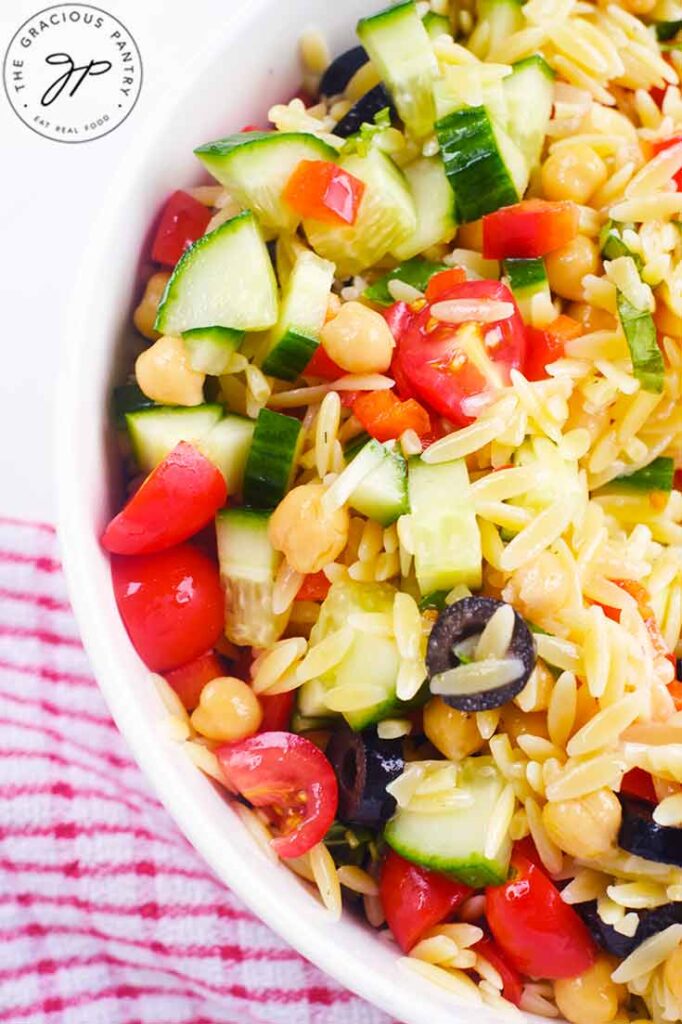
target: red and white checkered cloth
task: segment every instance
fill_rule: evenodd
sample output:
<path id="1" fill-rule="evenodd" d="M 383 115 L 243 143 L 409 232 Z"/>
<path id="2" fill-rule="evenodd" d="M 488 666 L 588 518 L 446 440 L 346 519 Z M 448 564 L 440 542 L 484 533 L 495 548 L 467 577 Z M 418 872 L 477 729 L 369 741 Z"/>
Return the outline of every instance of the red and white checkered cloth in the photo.
<path id="1" fill-rule="evenodd" d="M 387 1024 L 388 1018 L 327 978 L 269 931 L 211 873 L 157 801 L 127 751 L 91 675 L 66 596 L 54 529 L 50 525 L 0 519 L 0 1024 L 289 1024 Z"/>

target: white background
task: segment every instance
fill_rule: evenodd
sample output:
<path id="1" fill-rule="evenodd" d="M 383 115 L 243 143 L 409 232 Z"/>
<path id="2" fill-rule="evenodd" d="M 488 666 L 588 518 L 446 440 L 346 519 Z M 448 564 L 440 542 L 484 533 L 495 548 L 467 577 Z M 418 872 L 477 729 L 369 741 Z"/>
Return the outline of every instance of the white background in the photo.
<path id="1" fill-rule="evenodd" d="M 144 80 L 139 101 L 127 121 L 108 136 L 82 144 L 66 144 L 47 140 L 29 130 L 14 114 L 3 91 L 0 95 L 0 509 L 2 515 L 54 521 L 56 510 L 52 462 L 52 421 L 60 413 L 59 395 L 55 393 L 65 310 L 72 296 L 77 270 L 85 254 L 91 224 L 126 155 L 134 133 L 169 83 L 174 82 L 199 51 L 215 38 L 239 0 L 102 0 L 101 6 L 121 20 L 137 42 L 143 60 Z M 51 0 L 0 0 L 0 60 L 13 34 L 26 19 L 51 4 Z M 125 258 L 125 254 L 112 253 L 112 259 Z"/>

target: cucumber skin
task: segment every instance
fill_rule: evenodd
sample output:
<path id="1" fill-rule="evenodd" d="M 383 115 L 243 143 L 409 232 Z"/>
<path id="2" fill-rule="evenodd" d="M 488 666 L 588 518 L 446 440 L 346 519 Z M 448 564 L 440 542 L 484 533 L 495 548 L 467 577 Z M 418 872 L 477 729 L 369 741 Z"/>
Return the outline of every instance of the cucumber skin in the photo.
<path id="1" fill-rule="evenodd" d="M 524 295 L 539 293 L 548 283 L 544 262 L 543 258 L 525 259 L 517 259 L 511 258 L 503 261 L 503 270 L 509 280 L 511 290 L 515 295 L 520 294 Z"/>
<path id="2" fill-rule="evenodd" d="M 417 256 L 407 260 L 379 278 L 365 289 L 363 297 L 381 306 L 390 306 L 395 302 L 388 289 L 389 281 L 398 280 L 406 283 L 420 290 L 424 291 L 431 277 L 435 274 L 448 269 L 447 264 L 430 261 L 422 257 Z"/>
<path id="3" fill-rule="evenodd" d="M 508 870 L 506 866 L 500 865 L 496 868 L 493 863 L 482 859 L 472 858 L 466 861 L 443 861 L 439 858 L 419 857 L 415 856 L 414 851 L 405 847 L 392 833 L 389 822 L 384 832 L 384 839 L 391 848 L 406 859 L 430 870 L 436 871 L 473 888 L 480 888 L 502 884 L 507 880 Z"/>
<path id="4" fill-rule="evenodd" d="M 291 329 L 289 329 L 263 361 L 262 368 L 263 372 L 282 380 L 293 381 L 297 379 L 308 364 L 319 344 L 317 340 Z"/>
<path id="5" fill-rule="evenodd" d="M 301 429 L 301 422 L 293 417 L 262 408 L 257 421 L 252 444 L 245 468 L 243 489 L 245 503 L 252 507 L 262 509 L 274 509 L 283 498 L 290 485 Z M 288 463 L 283 460 L 285 450 L 291 453 Z M 272 449 L 273 438 L 276 448 Z"/>
<path id="6" fill-rule="evenodd" d="M 473 221 L 506 205 L 511 205 L 519 201 L 518 193 L 498 151 L 488 113 L 483 106 L 458 109 L 435 123 L 435 128 L 447 176 L 455 195 L 458 220 L 462 223 Z M 477 141 L 473 154 L 480 153 L 481 142 L 487 142 L 487 153 L 472 160 L 471 151 Z"/>

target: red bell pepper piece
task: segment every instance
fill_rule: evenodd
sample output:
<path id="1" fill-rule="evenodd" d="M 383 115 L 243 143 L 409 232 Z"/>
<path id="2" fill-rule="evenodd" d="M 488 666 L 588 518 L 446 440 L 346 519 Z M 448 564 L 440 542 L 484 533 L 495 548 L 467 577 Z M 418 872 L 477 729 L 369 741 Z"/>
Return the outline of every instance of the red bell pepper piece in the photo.
<path id="1" fill-rule="evenodd" d="M 634 768 L 625 773 L 621 783 L 620 792 L 654 804 L 658 804 L 658 799 L 651 776 L 649 773 L 639 768 Z"/>
<path id="2" fill-rule="evenodd" d="M 217 655 L 211 650 L 191 661 L 165 673 L 165 677 L 167 681 L 177 693 L 186 709 L 191 711 L 198 706 L 201 692 L 205 685 L 213 680 L 226 674 L 222 664 Z"/>
<path id="3" fill-rule="evenodd" d="M 301 374 L 305 377 L 318 378 L 329 381 L 333 381 L 345 375 L 346 371 L 336 364 L 327 353 L 322 344 L 319 344 L 315 350 L 309 362 Z"/>
<path id="4" fill-rule="evenodd" d="M 518 1006 L 520 1003 L 523 990 L 523 983 L 520 975 L 507 961 L 492 939 L 485 937 L 472 947 L 473 951 L 480 954 L 498 971 L 503 982 L 503 996 L 510 1002 Z"/>
<path id="5" fill-rule="evenodd" d="M 454 286 L 466 280 L 466 272 L 460 267 L 455 267 L 450 269 L 442 271 L 433 275 L 428 282 L 425 293 L 425 298 L 428 303 L 434 303 Z"/>
<path id="6" fill-rule="evenodd" d="M 212 216 L 211 211 L 188 193 L 178 190 L 172 194 L 163 209 L 152 246 L 151 257 L 153 261 L 167 266 L 174 267 L 187 247 L 202 237 Z"/>
<path id="7" fill-rule="evenodd" d="M 678 134 L 663 140 L 658 140 L 652 143 L 653 156 L 682 142 L 682 135 Z M 678 191 L 682 190 L 682 169 L 672 176 Z"/>
<path id="8" fill-rule="evenodd" d="M 303 218 L 307 218 L 334 225 L 350 225 L 354 224 L 365 187 L 364 183 L 330 161 L 313 161 L 303 160 L 298 164 L 283 190 L 283 199 Z"/>
<path id="9" fill-rule="evenodd" d="M 226 502 L 227 492 L 223 476 L 213 463 L 187 442 L 180 442 L 152 472 L 122 510 L 108 525 L 102 537 L 102 545 L 112 553 L 130 555 L 156 552 L 173 546 L 191 537 L 212 520 L 216 512 Z"/>
<path id="10" fill-rule="evenodd" d="M 415 400 L 411 398 L 401 402 L 391 390 L 361 393 L 352 405 L 353 413 L 370 435 L 380 441 L 385 441 L 398 438 L 406 429 L 412 429 L 420 436 L 429 434 L 431 427 L 431 420 L 428 411 Z"/>
<path id="11" fill-rule="evenodd" d="M 579 224 L 579 211 L 574 203 L 566 201 L 557 202 L 538 199 L 529 199 L 500 209 L 483 217 L 483 256 L 487 259 L 526 258 L 540 257 L 567 244 L 577 235 Z"/>
<path id="12" fill-rule="evenodd" d="M 296 595 L 295 600 L 320 602 L 324 600 L 327 595 L 331 584 L 322 570 L 316 573 L 306 575 Z"/>
<path id="13" fill-rule="evenodd" d="M 496 943 L 512 967 L 521 973 L 536 978 L 559 979 L 581 974 L 595 961 L 596 947 L 585 925 L 574 909 L 563 901 L 558 890 L 542 870 L 515 850 L 511 864 L 516 874 L 508 883 L 486 889 L 486 917 Z"/>
<path id="14" fill-rule="evenodd" d="M 562 314 L 544 328 L 526 327 L 527 346 L 524 373 L 528 380 L 535 381 L 544 379 L 548 376 L 546 370 L 547 365 L 563 356 L 566 342 L 578 337 L 583 333 L 581 325 L 575 320 Z"/>
<path id="15" fill-rule="evenodd" d="M 268 696 L 264 695 L 259 696 L 263 715 L 259 732 L 285 731 L 289 729 L 295 698 L 294 690 L 285 693 Z"/>
<path id="16" fill-rule="evenodd" d="M 379 895 L 388 925 L 402 950 L 406 953 L 421 939 L 425 932 L 443 922 L 474 891 L 465 885 L 451 880 L 446 876 L 411 863 L 390 849 L 382 866 L 379 884 Z"/>

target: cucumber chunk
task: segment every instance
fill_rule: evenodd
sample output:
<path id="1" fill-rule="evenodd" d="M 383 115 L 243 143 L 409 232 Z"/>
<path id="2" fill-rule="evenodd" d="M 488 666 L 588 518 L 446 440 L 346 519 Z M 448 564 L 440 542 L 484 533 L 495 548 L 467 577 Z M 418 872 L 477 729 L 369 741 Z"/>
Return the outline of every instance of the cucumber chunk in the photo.
<path id="1" fill-rule="evenodd" d="M 430 39 L 434 41 L 444 34 L 452 35 L 452 28 L 449 17 L 430 10 L 422 18 L 423 25 Z"/>
<path id="2" fill-rule="evenodd" d="M 528 182 L 528 170 L 525 159 L 516 145 L 495 123 L 485 106 L 462 107 L 437 121 L 435 126 L 446 174 L 454 193 L 458 220 L 463 223 L 473 221 L 503 206 L 514 204 L 523 196 Z"/>
<path id="3" fill-rule="evenodd" d="M 395 302 L 388 287 L 391 281 L 396 280 L 406 283 L 419 290 L 424 291 L 433 275 L 448 268 L 446 264 L 433 262 L 420 257 L 414 257 L 398 265 L 389 272 L 383 275 L 364 290 L 363 297 L 376 304 L 383 306 L 390 306 Z"/>
<path id="4" fill-rule="evenodd" d="M 298 693 L 298 708 L 304 717 L 328 717 L 331 713 L 325 702 L 329 694 L 342 692 L 346 688 L 355 689 L 366 682 L 370 703 L 343 715 L 353 730 L 360 730 L 381 719 L 396 706 L 396 684 L 400 661 L 397 643 L 393 637 L 376 635 L 359 628 L 351 627 L 353 632 L 351 644 L 340 662 L 318 677 L 303 684 Z M 310 639 L 311 645 L 349 625 L 349 617 L 355 613 L 383 614 L 391 622 L 395 589 L 386 583 L 365 583 L 349 581 L 333 585 L 321 606 L 319 617 L 312 629 Z M 382 694 L 379 700 L 372 701 L 378 692 Z"/>
<path id="5" fill-rule="evenodd" d="M 283 291 L 278 322 L 267 338 L 265 351 L 261 362 L 264 372 L 285 380 L 294 381 L 306 366 L 318 345 L 320 332 L 325 320 L 334 273 L 334 265 L 306 249 L 298 254 Z"/>
<path id="6" fill-rule="evenodd" d="M 225 635 L 232 643 L 262 647 L 275 642 L 284 630 L 288 617 L 287 613 L 275 616 L 272 611 L 272 596 L 275 576 L 281 557 L 272 547 L 268 538 L 269 512 L 231 508 L 220 511 L 216 518 L 216 530 L 221 581 L 225 592 Z"/>
<path id="7" fill-rule="evenodd" d="M 407 484 L 407 465 L 402 455 L 373 439 L 355 457 L 365 460 L 368 466 L 368 472 L 349 497 L 348 502 L 353 509 L 387 527 L 409 511 Z"/>
<path id="8" fill-rule="evenodd" d="M 554 72 L 541 56 L 533 55 L 513 65 L 512 74 L 503 80 L 503 86 L 507 103 L 507 132 L 524 156 L 528 170 L 531 171 L 539 165 L 554 101 Z"/>
<path id="9" fill-rule="evenodd" d="M 304 219 L 303 226 L 310 245 L 321 256 L 336 264 L 337 274 L 342 276 L 356 274 L 376 263 L 390 251 L 408 239 L 416 231 L 417 221 L 414 202 L 405 176 L 387 155 L 373 147 L 365 156 L 351 154 L 338 161 L 344 169 L 364 182 L 366 187 L 354 224 L 338 226 Z"/>
<path id="10" fill-rule="evenodd" d="M 409 459 L 408 486 L 411 514 L 411 530 L 417 581 L 422 595 L 438 590 L 450 590 L 457 584 L 464 584 L 474 590 L 480 588 L 482 580 L 482 561 L 481 540 L 470 490 L 469 477 L 465 461 L 461 459 L 435 464 L 428 464 L 419 457 Z"/>
<path id="11" fill-rule="evenodd" d="M 524 20 L 521 0 L 477 0 L 477 24 L 468 41 L 468 48 L 483 61 L 502 43 L 511 35 L 524 27 Z"/>
<path id="12" fill-rule="evenodd" d="M 551 322 L 557 315 L 553 305 L 544 260 L 540 258 L 511 258 L 503 261 L 503 270 L 525 323 L 537 327 L 542 327 Z"/>
<path id="13" fill-rule="evenodd" d="M 283 190 L 296 167 L 303 160 L 318 160 L 333 161 L 337 160 L 337 150 L 308 132 L 242 132 L 199 146 L 194 152 L 213 176 L 224 185 L 241 205 L 254 211 L 265 228 L 292 232 L 300 221 L 300 216 L 282 198 Z"/>
<path id="14" fill-rule="evenodd" d="M 228 414 L 222 419 L 201 439 L 197 445 L 204 455 L 214 463 L 224 476 L 226 483 L 228 495 L 242 494 L 244 472 L 254 433 L 255 425 L 253 420 L 234 414 Z"/>
<path id="15" fill-rule="evenodd" d="M 217 376 L 224 373 L 229 365 L 231 357 L 241 344 L 244 337 L 244 331 L 223 327 L 207 327 L 193 329 L 183 332 L 182 336 L 188 355 L 190 366 L 196 371 Z"/>
<path id="16" fill-rule="evenodd" d="M 453 191 L 446 176 L 443 162 L 440 156 L 424 157 L 418 159 L 403 169 L 415 204 L 417 223 L 415 231 L 406 239 L 393 248 L 392 253 L 397 259 L 405 260 L 436 244 L 449 242 L 454 236 L 457 225 L 457 221 Z"/>
<path id="17" fill-rule="evenodd" d="M 245 504 L 258 508 L 273 509 L 281 500 L 291 484 L 301 437 L 301 422 L 295 418 L 264 408 L 259 413 L 245 467 L 243 488 Z"/>
<path id="18" fill-rule="evenodd" d="M 188 248 L 176 266 L 162 296 L 154 327 L 162 333 L 177 334 L 194 328 L 216 326 L 257 331 L 272 327 L 277 317 L 277 294 L 274 273 L 264 240 L 253 213 L 245 211 L 221 225 Z"/>
<path id="19" fill-rule="evenodd" d="M 438 72 L 438 65 L 427 32 L 422 23 L 413 0 L 406 0 L 359 21 L 357 28 L 358 35 L 379 73 L 392 95 L 396 108 L 408 131 L 419 139 L 431 133 L 435 114 L 434 110 L 432 86 Z"/>
<path id="20" fill-rule="evenodd" d="M 470 797 L 470 802 L 463 806 L 446 807 L 442 811 L 425 814 L 400 808 L 387 824 L 384 834 L 387 843 L 403 857 L 424 867 L 446 873 L 475 888 L 503 883 L 507 877 L 512 842 L 508 835 L 503 836 L 497 850 L 486 856 L 486 842 L 490 829 L 494 827 L 494 814 L 497 802 L 505 786 L 504 780 L 489 756 L 466 758 L 458 764 L 457 789 Z"/>
<path id="21" fill-rule="evenodd" d="M 182 441 L 194 444 L 202 440 L 222 417 L 223 410 L 220 404 L 205 404 L 192 407 L 155 406 L 148 408 L 141 408 L 125 414 L 125 419 L 130 438 L 133 453 L 141 471 L 149 473 Z"/>

